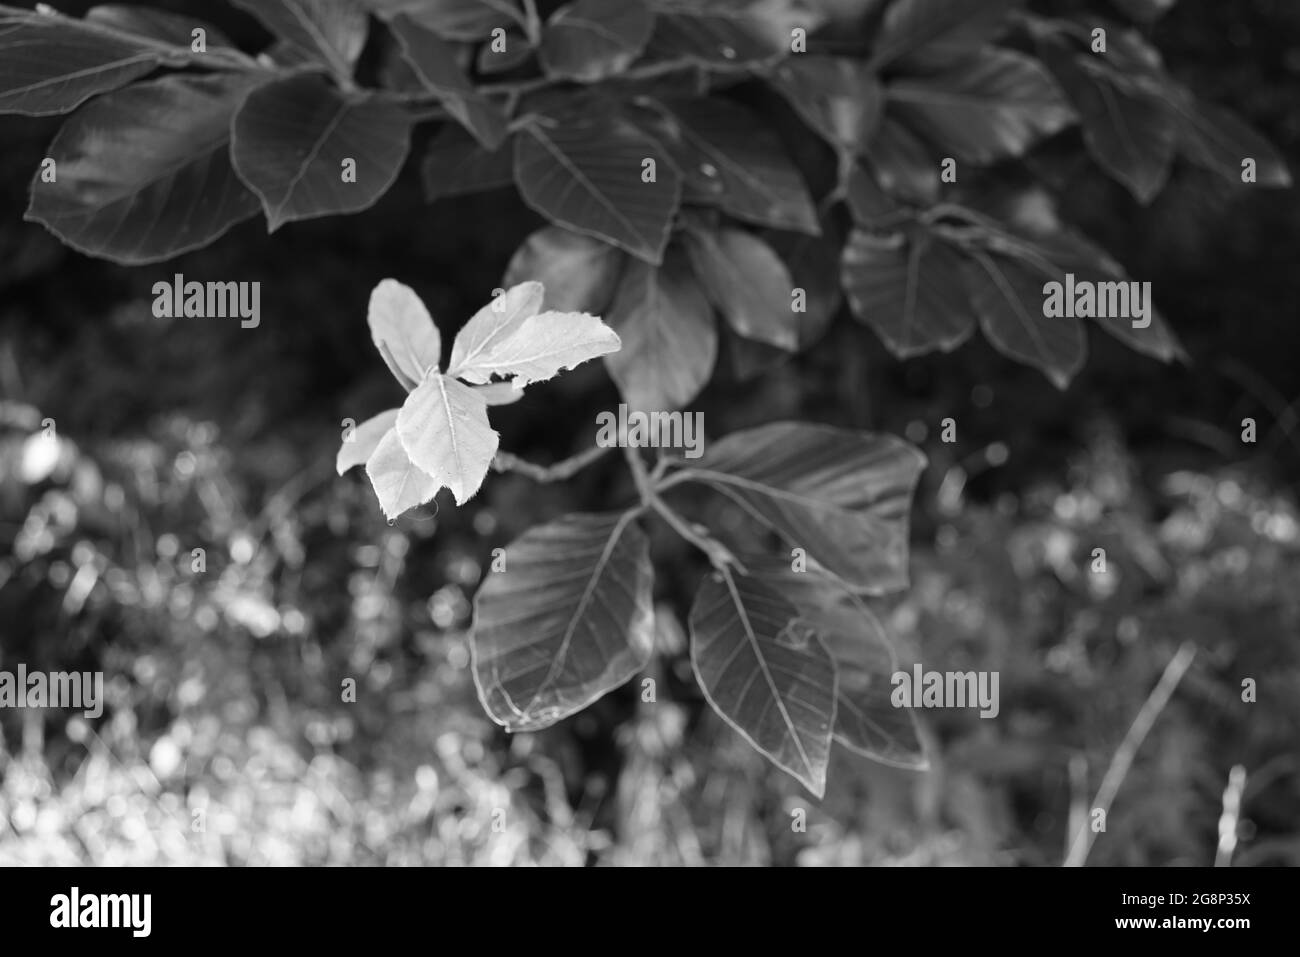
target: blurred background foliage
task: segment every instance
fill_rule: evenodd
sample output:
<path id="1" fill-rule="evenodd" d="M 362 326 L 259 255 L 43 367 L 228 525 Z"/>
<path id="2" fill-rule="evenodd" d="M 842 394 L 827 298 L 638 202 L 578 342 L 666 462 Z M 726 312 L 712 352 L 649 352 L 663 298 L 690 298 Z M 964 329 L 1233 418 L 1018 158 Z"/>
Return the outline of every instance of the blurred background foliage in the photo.
<path id="1" fill-rule="evenodd" d="M 441 322 L 461 323 L 497 286 L 512 251 L 542 220 L 507 192 L 423 205 L 417 163 L 371 212 L 290 226 L 270 239 L 256 222 L 163 267 L 128 269 L 80 257 L 22 218 L 27 184 L 58 121 L 0 119 L 0 669 L 104 670 L 108 701 L 99 720 L 57 711 L 0 710 L 0 863 L 193 864 L 1057 864 L 1064 858 L 1070 814 L 1086 809 L 1114 751 L 1177 647 L 1191 641 L 1199 655 L 1138 755 L 1089 860 L 1097 864 L 1210 864 L 1229 768 L 1248 769 L 1236 865 L 1300 864 L 1300 514 L 1300 367 L 1300 203 L 1295 190 L 1244 195 L 1183 164 L 1158 200 L 1145 210 L 1087 162 L 1074 130 L 1034 154 L 1060 212 L 1154 288 L 1157 303 L 1192 355 L 1189 366 L 1164 367 L 1094 334 L 1087 368 L 1064 394 L 977 339 L 953 354 L 897 363 L 868 331 L 839 315 L 823 343 L 791 362 L 742 383 L 721 371 L 699 403 L 709 436 L 789 416 L 906 434 L 931 456 L 913 515 L 913 588 L 877 608 L 902 646 L 935 669 L 1000 671 L 1002 713 L 922 712 L 934 768 L 925 774 L 888 769 L 836 751 L 825 800 L 817 804 L 714 717 L 691 678 L 678 617 L 705 567 L 683 544 L 655 533 L 660 615 L 657 704 L 644 704 L 631 684 L 547 733 L 508 737 L 481 713 L 468 668 L 469 602 L 494 549 L 551 516 L 616 506 L 631 493 L 614 457 L 565 485 L 539 486 L 517 475 L 493 476 L 469 507 L 425 507 L 389 527 L 362 478 L 333 475 L 342 419 L 362 420 L 399 398 L 369 344 L 363 316 L 369 289 L 388 275 L 414 286 Z M 1252 122 L 1300 169 L 1300 5 L 1280 0 L 1218 4 L 1185 0 L 1148 30 L 1175 77 Z M 590 445 L 597 413 L 619 399 L 597 363 L 494 415 L 505 448 L 542 463 Z M 262 324 L 153 319 L 151 285 L 172 275 L 263 281 Z M 158 4 L 194 11 L 256 45 L 252 21 L 205 2 Z M 1244 416 L 1260 422 L 1256 445 L 1239 441 Z M 940 420 L 956 419 L 958 443 L 939 442 Z M 1089 573 L 1095 547 L 1106 548 L 1107 574 Z M 1245 677 L 1258 682 L 1258 703 L 1240 701 Z M 356 703 L 340 700 L 346 678 L 357 680 Z M 791 829 L 796 810 L 807 809 L 807 832 Z M 1035 4 L 1055 14 L 1083 3 Z"/>

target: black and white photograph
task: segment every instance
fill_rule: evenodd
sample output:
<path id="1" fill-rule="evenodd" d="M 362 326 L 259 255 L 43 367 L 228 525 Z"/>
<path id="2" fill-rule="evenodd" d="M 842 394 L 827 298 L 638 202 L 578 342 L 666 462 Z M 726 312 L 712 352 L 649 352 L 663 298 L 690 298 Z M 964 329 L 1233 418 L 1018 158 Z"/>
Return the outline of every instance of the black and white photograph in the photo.
<path id="1" fill-rule="evenodd" d="M 318 888 L 366 885 L 347 871 L 461 868 L 960 868 L 947 885 L 994 909 L 1002 872 L 1047 871 L 1017 885 L 1048 895 L 1078 868 L 1107 875 L 1086 916 L 1111 939 L 1183 930 L 1232 948 L 1267 926 L 1241 875 L 1300 866 L 1300 2 L 1274 0 L 60 0 L 0 7 L 0 880 L 56 888 L 5 917 L 44 932 L 104 930 L 103 940 L 158 937 L 171 908 L 160 895 L 234 867 L 272 894 L 262 868 L 309 869 Z M 912 906 L 884 877 L 874 907 Z M 393 886 L 456 887 L 412 875 Z"/>

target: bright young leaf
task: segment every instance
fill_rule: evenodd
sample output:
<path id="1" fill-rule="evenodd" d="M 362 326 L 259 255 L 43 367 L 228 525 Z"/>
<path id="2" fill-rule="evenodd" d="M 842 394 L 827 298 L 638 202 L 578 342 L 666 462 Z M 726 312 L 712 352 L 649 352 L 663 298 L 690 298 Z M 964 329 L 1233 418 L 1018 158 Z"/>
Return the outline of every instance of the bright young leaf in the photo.
<path id="1" fill-rule="evenodd" d="M 473 674 L 481 702 L 491 718 L 511 731 L 535 731 L 568 717 L 633 677 L 648 663 L 653 647 L 652 567 L 646 538 L 628 512 L 621 515 L 571 515 L 529 531 L 505 548 L 505 570 L 490 574 L 476 596 L 471 641 Z"/>
<path id="2" fill-rule="evenodd" d="M 404 15 L 395 18 L 389 25 L 400 44 L 403 56 L 425 88 L 438 97 L 443 106 L 488 150 L 496 150 L 507 136 L 506 118 L 498 107 L 478 92 L 456 62 L 454 49 L 435 34 Z"/>
<path id="3" fill-rule="evenodd" d="M 259 19 L 269 30 L 301 55 L 325 66 L 337 77 L 350 77 L 366 41 L 369 22 L 364 8 L 354 0 L 231 0 L 235 4 Z"/>
<path id="4" fill-rule="evenodd" d="M 384 434 L 366 463 L 366 472 L 386 517 L 391 521 L 407 510 L 417 507 L 433 499 L 441 487 L 441 483 L 411 462 L 394 426 Z"/>
<path id="5" fill-rule="evenodd" d="M 540 62 L 548 75 L 580 82 L 594 82 L 621 72 L 644 50 L 653 29 L 654 17 L 642 0 L 577 0 L 557 10 L 545 26 L 539 50 Z"/>
<path id="6" fill-rule="evenodd" d="M 625 255 L 609 244 L 559 227 L 549 226 L 535 232 L 515 251 L 502 284 L 509 289 L 531 276 L 545 287 L 545 306 L 556 311 L 599 313 L 610 303 L 622 269 Z"/>
<path id="7" fill-rule="evenodd" d="M 544 298 L 544 286 L 539 282 L 529 281 L 507 289 L 475 313 L 458 334 L 454 342 L 449 362 L 449 375 L 458 376 L 465 367 L 476 363 L 491 355 L 493 350 L 515 333 L 525 320 L 539 312 Z"/>
<path id="8" fill-rule="evenodd" d="M 412 289 L 392 279 L 385 279 L 373 290 L 370 298 L 367 318 L 374 344 L 392 373 L 408 392 L 413 391 L 429 372 L 438 372 L 441 356 L 441 342 L 440 333 L 422 301 Z"/>
<path id="9" fill-rule="evenodd" d="M 912 710 L 893 706 L 891 677 L 898 669 L 898 659 L 881 623 L 863 601 L 833 579 L 813 571 L 795 572 L 786 557 L 739 555 L 749 573 L 784 597 L 816 632 L 835 661 L 838 676 L 834 740 L 855 753 L 887 765 L 917 770 L 928 767 Z"/>
<path id="10" fill-rule="evenodd" d="M 907 584 L 908 510 L 926 456 L 907 442 L 889 435 L 854 431 L 807 423 L 778 422 L 731 434 L 712 445 L 699 460 L 688 465 L 687 473 L 732 500 L 753 519 L 777 534 L 788 546 L 805 548 L 808 558 L 837 575 L 857 590 L 878 595 L 901 589 Z"/>
<path id="11" fill-rule="evenodd" d="M 865 230 L 854 230 L 843 252 L 842 278 L 853 316 L 876 331 L 894 354 L 902 359 L 936 350 L 952 351 L 974 332 L 974 316 L 961 275 L 965 258 L 957 249 L 921 227 L 882 236 Z"/>
<path id="12" fill-rule="evenodd" d="M 270 232 L 289 222 L 369 209 L 396 180 L 408 153 L 411 121 L 399 106 L 365 94 L 344 94 L 322 76 L 301 72 L 274 81 L 252 92 L 234 117 L 232 155 L 239 176 L 261 197 Z M 347 175 L 355 164 L 355 176 Z"/>
<path id="13" fill-rule="evenodd" d="M 408 397 L 397 416 L 396 431 L 403 448 L 413 464 L 436 481 L 438 486 L 450 488 L 458 505 L 463 505 L 479 490 L 498 448 L 499 436 L 489 425 L 485 398 L 468 386 L 450 377 L 435 373 L 428 376 Z"/>
<path id="14" fill-rule="evenodd" d="M 605 360 L 622 396 L 631 408 L 648 412 L 677 409 L 691 402 L 707 384 L 715 363 L 718 349 L 718 336 L 711 306 L 681 255 L 674 248 L 661 268 L 636 261 L 627 262 L 606 319 L 621 338 L 622 349 Z"/>
<path id="15" fill-rule="evenodd" d="M 58 163 L 57 182 L 34 181 L 26 219 L 42 223 L 74 249 L 123 264 L 154 263 L 203 246 L 257 213 L 257 201 L 232 170 L 229 154 L 230 121 L 255 81 L 246 75 L 228 73 L 208 76 L 174 75 L 134 85 L 96 99 L 70 119 L 59 132 L 48 152 Z"/>
<path id="16" fill-rule="evenodd" d="M 500 340 L 473 361 L 457 368 L 456 374 L 470 383 L 488 383 L 493 376 L 508 377 L 516 388 L 551 379 L 561 371 L 618 351 L 621 344 L 618 336 L 597 317 L 586 313 L 564 313 L 548 311 L 526 318 L 512 334 Z"/>
<path id="17" fill-rule="evenodd" d="M 787 268 L 773 249 L 760 238 L 746 231 L 734 229 L 713 230 L 691 229 L 686 232 L 686 246 L 695 275 L 702 289 L 728 323 L 739 335 L 793 352 L 798 344 L 798 315 L 792 308 L 793 281 Z"/>
<path id="18" fill-rule="evenodd" d="M 698 592 L 689 616 L 692 664 L 699 684 L 713 708 L 759 751 L 820 798 L 824 793 L 836 707 L 836 673 L 834 662 L 817 633 L 782 595 L 757 579 L 733 572 L 707 578 Z"/>
<path id="19" fill-rule="evenodd" d="M 897 81 L 887 87 L 890 113 L 955 157 L 983 164 L 1025 152 L 1039 138 L 1058 132 L 1076 117 L 1049 73 L 1035 60 L 1013 51 L 988 48 L 971 60 L 934 75 Z"/>
<path id="20" fill-rule="evenodd" d="M 607 113 L 583 117 L 571 116 L 533 124 L 515 137 L 515 177 L 523 200 L 552 222 L 611 243 L 648 262 L 660 263 L 681 196 L 682 182 L 680 174 L 658 145 L 631 123 L 615 114 Z M 657 159 L 654 181 L 646 181 L 644 162 Z"/>
<path id="21" fill-rule="evenodd" d="M 381 413 L 359 424 L 353 429 L 349 438 L 345 438 L 336 457 L 336 470 L 340 476 L 353 467 L 366 464 L 376 451 L 382 439 L 395 427 L 398 410 L 392 409 Z"/>

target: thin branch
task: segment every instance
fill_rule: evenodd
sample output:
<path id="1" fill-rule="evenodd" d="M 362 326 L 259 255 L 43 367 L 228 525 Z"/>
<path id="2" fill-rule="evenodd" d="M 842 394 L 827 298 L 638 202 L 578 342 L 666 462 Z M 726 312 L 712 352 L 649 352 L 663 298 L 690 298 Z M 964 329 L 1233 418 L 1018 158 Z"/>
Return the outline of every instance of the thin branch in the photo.
<path id="1" fill-rule="evenodd" d="M 1104 776 L 1092 806 L 1093 811 L 1100 809 L 1107 815 L 1141 745 L 1195 657 L 1196 647 L 1190 643 L 1184 643 L 1166 667 L 1160 680 L 1143 705 L 1116 752 Z M 1095 840 L 1095 833 L 1090 826 L 1084 826 L 1077 833 L 1064 866 L 1071 867 L 1083 866 Z"/>
<path id="2" fill-rule="evenodd" d="M 647 505 L 661 517 L 684 539 L 706 554 L 714 568 L 725 573 L 732 566 L 742 574 L 749 574 L 743 564 L 720 542 L 708 536 L 704 530 L 689 525 L 657 496 L 652 493 Z"/>
<path id="3" fill-rule="evenodd" d="M 500 473 L 513 472 L 526 476 L 540 483 L 548 483 L 566 480 L 596 461 L 609 451 L 609 447 L 595 446 L 550 466 L 544 466 L 529 462 L 509 452 L 498 451 L 492 462 L 492 469 Z"/>
<path id="4" fill-rule="evenodd" d="M 1237 844 L 1238 829 L 1243 795 L 1246 784 L 1247 774 L 1243 765 L 1236 765 L 1230 770 L 1228 782 L 1223 795 L 1222 812 L 1218 825 L 1219 839 L 1215 861 L 1215 867 L 1226 867 L 1231 865 L 1231 859 Z"/>

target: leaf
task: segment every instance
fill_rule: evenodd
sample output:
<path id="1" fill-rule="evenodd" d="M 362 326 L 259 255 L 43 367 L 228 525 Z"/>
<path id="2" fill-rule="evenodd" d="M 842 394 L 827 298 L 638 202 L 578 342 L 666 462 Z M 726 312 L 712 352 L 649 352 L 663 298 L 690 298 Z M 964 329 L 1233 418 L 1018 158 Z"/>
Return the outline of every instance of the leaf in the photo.
<path id="1" fill-rule="evenodd" d="M 805 312 L 797 314 L 798 348 L 804 350 L 815 344 L 825 333 L 843 301 L 838 262 L 840 250 L 838 243 L 825 236 L 818 237 L 787 233 L 772 233 L 767 240 L 789 269 L 793 283 L 806 293 Z"/>
<path id="2" fill-rule="evenodd" d="M 914 203 L 928 205 L 937 201 L 941 185 L 940 174 L 940 157 L 935 155 L 933 149 L 909 129 L 893 118 L 886 116 L 866 151 L 881 186 L 893 194 Z"/>
<path id="3" fill-rule="evenodd" d="M 206 22 L 190 16 L 151 8 L 124 4 L 106 4 L 93 7 L 85 15 L 85 22 L 98 24 L 121 32 L 134 34 L 186 49 L 191 48 L 194 40 L 193 33 L 194 29 L 203 29 L 208 49 L 223 47 L 232 48 L 233 44 L 221 31 Z"/>
<path id="4" fill-rule="evenodd" d="M 908 517 L 913 491 L 927 459 L 918 449 L 893 436 L 798 422 L 778 422 L 731 434 L 717 442 L 686 470 L 690 476 L 723 494 L 792 547 L 804 548 L 808 557 L 860 591 L 876 594 L 902 589 L 907 583 Z"/>
<path id="5" fill-rule="evenodd" d="M 485 43 L 480 46 L 475 62 L 476 68 L 480 74 L 489 75 L 505 73 L 521 67 L 532 58 L 534 51 L 525 36 L 517 32 L 508 32 L 502 50 L 497 50 L 491 42 Z"/>
<path id="6" fill-rule="evenodd" d="M 233 4 L 256 17 L 265 27 L 300 54 L 326 66 L 338 77 L 350 77 L 367 39 L 369 22 L 365 10 L 353 0 L 230 0 Z"/>
<path id="7" fill-rule="evenodd" d="M 367 463 L 374 453 L 382 439 L 394 429 L 399 409 L 392 409 L 381 413 L 356 426 L 342 443 L 336 458 L 336 470 L 340 476 L 353 467 Z"/>
<path id="8" fill-rule="evenodd" d="M 712 707 L 759 752 L 795 778 L 819 798 L 823 796 L 836 710 L 836 673 L 833 660 L 818 635 L 799 616 L 797 610 L 778 593 L 752 577 L 727 573 L 707 579 L 699 590 L 689 616 L 692 664 L 698 681 Z"/>
<path id="9" fill-rule="evenodd" d="M 914 68 L 931 68 L 949 65 L 976 52 L 999 33 L 1006 24 L 1008 11 L 1018 4 L 1018 0 L 896 0 L 887 11 L 876 39 L 871 62 L 877 69 L 897 61 Z"/>
<path id="10" fill-rule="evenodd" d="M 441 486 L 439 482 L 414 465 L 410 460 L 394 427 L 385 433 L 366 464 L 366 471 L 385 516 L 391 521 L 409 509 L 417 507 L 433 499 Z"/>
<path id="11" fill-rule="evenodd" d="M 499 435 L 488 425 L 486 399 L 469 387 L 448 377 L 433 372 L 407 398 L 398 414 L 396 430 L 407 455 L 415 466 L 435 480 L 438 486 L 450 488 L 458 505 L 463 505 L 480 489 L 498 447 Z"/>
<path id="12" fill-rule="evenodd" d="M 857 754 L 891 766 L 917 770 L 928 768 L 912 709 L 894 707 L 891 700 L 892 676 L 898 669 L 897 657 L 881 623 L 867 606 L 841 584 L 815 571 L 794 572 L 785 558 L 739 554 L 748 572 L 783 596 L 818 634 L 836 664 L 837 676 L 834 740 Z"/>
<path id="13" fill-rule="evenodd" d="M 523 200 L 554 223 L 613 244 L 648 262 L 660 263 L 681 195 L 681 176 L 656 143 L 638 130 L 634 125 L 613 113 L 559 119 L 554 125 L 533 124 L 515 138 L 515 177 Z M 642 181 L 643 160 L 657 159 L 656 182 Z"/>
<path id="14" fill-rule="evenodd" d="M 1051 280 L 1053 274 L 1031 266 L 1023 261 L 991 256 L 979 250 L 972 252 L 973 263 L 967 267 L 966 279 L 974 307 L 985 334 L 998 351 L 1041 370 L 1060 389 L 1064 390 L 1083 365 L 1086 353 L 1086 343 L 1080 322 L 1071 318 L 1048 318 L 1044 316 L 1044 283 Z"/>
<path id="15" fill-rule="evenodd" d="M 628 512 L 621 515 L 572 515 L 530 530 L 506 548 L 504 570 L 491 573 L 476 596 L 471 644 L 473 673 L 480 700 L 491 718 L 511 731 L 537 731 L 570 716 L 630 679 L 649 662 L 653 646 L 652 568 L 646 539 Z"/>
<path id="16" fill-rule="evenodd" d="M 409 150 L 411 119 L 397 104 L 369 95 L 346 96 L 324 78 L 315 74 L 291 74 L 254 90 L 236 116 L 233 125 L 232 157 L 239 176 L 260 196 L 271 233 L 289 222 L 362 211 L 373 205 L 395 182 Z M 344 163 L 355 160 L 355 182 L 344 180 Z"/>
<path id="17" fill-rule="evenodd" d="M 808 125 L 834 147 L 849 154 L 858 152 L 872 135 L 881 117 L 884 99 L 883 90 L 875 73 L 864 62 L 844 57 L 801 55 L 785 60 L 774 71 L 775 87 L 791 104 Z"/>
<path id="18" fill-rule="evenodd" d="M 398 382 L 410 393 L 429 373 L 438 371 L 441 355 L 441 339 L 437 327 L 420 298 L 412 289 L 392 279 L 385 279 L 373 290 L 370 298 L 367 318 L 374 344 Z"/>
<path id="19" fill-rule="evenodd" d="M 459 124 L 445 124 L 430 141 L 421 167 L 426 199 L 431 202 L 437 199 L 490 190 L 513 185 L 513 151 L 503 148 L 491 152 L 485 149 Z"/>
<path id="20" fill-rule="evenodd" d="M 174 75 L 128 87 L 93 101 L 64 124 L 48 151 L 58 164 L 57 182 L 47 183 L 35 178 L 25 219 L 42 223 L 67 244 L 84 253 L 131 265 L 155 262 L 207 245 L 235 224 L 256 215 L 258 203 L 232 170 L 228 149 L 231 118 L 255 80 L 240 74 L 201 76 Z"/>
<path id="21" fill-rule="evenodd" d="M 1086 55 L 1073 56 L 1064 44 L 1052 43 L 1039 46 L 1050 54 L 1045 61 L 1080 115 L 1085 143 L 1090 153 L 1104 170 L 1125 186 L 1140 203 L 1150 203 L 1167 182 L 1175 153 L 1177 126 L 1174 115 L 1163 100 L 1112 81 L 1110 68 L 1095 65 Z"/>
<path id="22" fill-rule="evenodd" d="M 798 344 L 798 317 L 792 307 L 793 281 L 787 268 L 775 251 L 760 238 L 743 230 L 731 229 L 715 230 L 691 229 L 686 232 L 686 246 L 694 272 L 702 289 L 733 329 L 741 336 L 793 352 Z"/>
<path id="23" fill-rule="evenodd" d="M 617 285 L 624 258 L 621 252 L 608 244 L 558 227 L 548 226 L 533 233 L 516 251 L 506 271 L 503 286 L 509 288 L 527 280 L 536 280 L 544 286 L 545 306 L 561 312 L 586 312 L 598 314 L 609 304 Z"/>
<path id="24" fill-rule="evenodd" d="M 1073 121 L 1076 116 L 1051 77 L 1039 63 L 1017 52 L 988 48 L 974 59 L 934 76 L 896 81 L 887 88 L 890 112 L 908 126 L 961 159 L 983 164 L 1025 152 L 1038 138 L 1055 133 Z"/>
<path id="25" fill-rule="evenodd" d="M 446 40 L 455 41 L 477 41 L 489 36 L 494 28 L 520 23 L 517 10 L 509 0 L 363 0 L 364 4 L 385 21 L 404 13 L 417 23 Z"/>
<path id="26" fill-rule="evenodd" d="M 145 40 L 90 23 L 58 15 L 8 8 L 0 8 L 0 112 L 39 116 L 66 113 L 92 97 L 116 89 L 152 71 L 162 62 L 165 51 Z"/>
<path id="27" fill-rule="evenodd" d="M 518 387 L 512 382 L 497 382 L 473 387 L 473 391 L 484 399 L 485 403 L 490 407 L 500 406 L 513 404 L 521 399 L 525 394 L 522 387 Z"/>
<path id="28" fill-rule="evenodd" d="M 1198 99 L 1183 89 L 1168 99 L 1179 117 L 1178 145 L 1180 152 L 1191 162 L 1234 182 L 1242 182 L 1242 161 L 1250 157 L 1256 161 L 1257 184 L 1267 187 L 1290 188 L 1292 181 L 1286 162 L 1273 145 L 1229 111 Z"/>
<path id="29" fill-rule="evenodd" d="M 720 183 L 716 202 L 726 213 L 748 222 L 815 235 L 821 232 L 813 200 L 803 179 L 774 133 L 753 113 L 740 106 L 714 98 L 668 99 L 663 104 L 671 112 L 690 160 L 688 174 Z"/>
<path id="30" fill-rule="evenodd" d="M 674 249 L 662 267 L 653 267 L 638 261 L 627 262 L 606 319 L 621 339 L 621 350 L 606 359 L 608 369 L 626 403 L 633 409 L 646 412 L 676 410 L 691 402 L 706 385 L 714 367 L 718 349 L 718 336 L 710 304 L 686 265 Z"/>
<path id="31" fill-rule="evenodd" d="M 644 49 L 653 30 L 654 18 L 642 0 L 578 0 L 557 10 L 546 24 L 539 49 L 539 59 L 546 74 L 554 77 L 589 83 L 623 72 Z"/>
<path id="32" fill-rule="evenodd" d="M 883 190 L 876 176 L 861 163 L 854 165 L 848 177 L 845 199 L 854 222 L 859 225 L 874 229 L 886 227 L 892 223 L 896 224 L 904 218 L 900 216 L 901 206 Z"/>
<path id="33" fill-rule="evenodd" d="M 448 374 L 453 377 L 460 376 L 464 368 L 487 357 L 519 328 L 526 319 L 538 313 L 543 303 L 544 289 L 541 283 L 533 281 L 522 283 L 507 289 L 475 313 L 456 336 L 449 362 Z"/>
<path id="34" fill-rule="evenodd" d="M 584 313 L 566 313 L 547 311 L 527 318 L 507 337 L 501 339 L 489 350 L 472 363 L 460 368 L 458 375 L 470 382 L 485 383 L 493 376 L 508 377 L 518 389 L 533 383 L 549 380 L 563 370 L 569 369 L 595 358 L 616 352 L 620 347 L 619 337 L 597 317 Z"/>
<path id="35" fill-rule="evenodd" d="M 1158 19 L 1174 7 L 1177 0 L 1114 0 L 1115 5 L 1132 19 L 1149 23 Z"/>
<path id="36" fill-rule="evenodd" d="M 488 150 L 496 150 L 508 135 L 505 115 L 483 95 L 479 93 L 456 62 L 455 52 L 449 44 L 427 29 L 422 28 L 406 16 L 398 16 L 389 25 L 398 40 L 403 56 L 425 88 L 436 96 L 445 108 Z"/>
<path id="37" fill-rule="evenodd" d="M 875 330 L 898 358 L 908 358 L 936 350 L 951 352 L 974 332 L 975 323 L 961 275 L 965 258 L 957 249 L 920 227 L 883 236 L 855 228 L 843 252 L 842 277 L 852 313 L 859 321 Z"/>
<path id="38" fill-rule="evenodd" d="M 673 62 L 688 62 L 712 68 L 747 67 L 776 60 L 785 54 L 788 46 L 774 40 L 767 25 L 744 8 L 702 5 L 696 0 L 677 2 L 657 0 L 651 4 L 656 14 L 655 26 L 647 51 L 648 58 Z"/>

